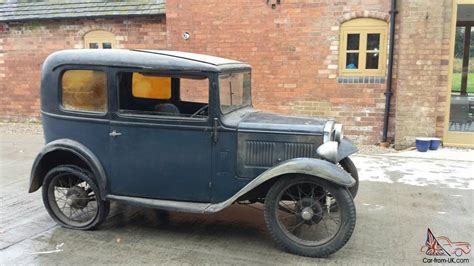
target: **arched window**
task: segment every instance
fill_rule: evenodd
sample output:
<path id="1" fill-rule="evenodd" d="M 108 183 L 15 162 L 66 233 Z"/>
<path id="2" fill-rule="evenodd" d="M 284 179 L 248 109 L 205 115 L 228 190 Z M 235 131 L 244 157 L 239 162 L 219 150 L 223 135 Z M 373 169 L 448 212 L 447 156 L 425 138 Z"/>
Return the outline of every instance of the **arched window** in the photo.
<path id="1" fill-rule="evenodd" d="M 370 18 L 357 18 L 345 22 L 341 25 L 340 32 L 340 47 L 339 68 L 341 76 L 385 76 L 387 46 L 387 33 L 388 23 L 384 21 Z"/>
<path id="2" fill-rule="evenodd" d="M 89 32 L 84 35 L 84 48 L 95 49 L 110 49 L 114 48 L 115 44 L 115 36 L 111 33 L 106 31 L 100 30 L 95 30 Z"/>

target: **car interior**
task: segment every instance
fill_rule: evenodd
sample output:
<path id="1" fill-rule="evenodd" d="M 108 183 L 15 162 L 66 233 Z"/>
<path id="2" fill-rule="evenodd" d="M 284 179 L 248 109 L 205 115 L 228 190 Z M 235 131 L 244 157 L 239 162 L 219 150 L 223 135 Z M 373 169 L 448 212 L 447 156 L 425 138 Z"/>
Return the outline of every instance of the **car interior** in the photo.
<path id="1" fill-rule="evenodd" d="M 154 73 L 123 72 L 119 74 L 119 112 L 124 114 L 178 117 L 201 118 L 208 117 L 208 100 L 209 82 L 207 77 L 199 76 L 160 76 Z"/>

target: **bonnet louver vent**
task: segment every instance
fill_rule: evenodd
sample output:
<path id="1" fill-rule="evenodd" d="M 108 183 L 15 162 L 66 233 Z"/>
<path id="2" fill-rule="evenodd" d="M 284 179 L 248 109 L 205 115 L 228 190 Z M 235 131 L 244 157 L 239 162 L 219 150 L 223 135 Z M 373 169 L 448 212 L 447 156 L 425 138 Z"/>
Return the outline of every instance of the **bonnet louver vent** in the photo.
<path id="1" fill-rule="evenodd" d="M 246 159 L 246 166 L 273 166 L 273 157 L 275 142 L 253 141 L 246 141 L 246 152 L 247 150 Z"/>
<path id="2" fill-rule="evenodd" d="M 253 178 L 277 164 L 290 159 L 303 157 L 308 158 L 317 158 L 316 149 L 321 143 L 323 138 L 319 135 L 276 134 L 262 133 L 252 133 L 242 132 L 238 134 L 237 172 L 239 177 L 248 177 Z"/>
<path id="3" fill-rule="evenodd" d="M 304 157 L 309 158 L 314 158 L 315 156 L 315 152 L 316 150 L 314 145 L 313 144 L 301 143 L 285 143 L 284 152 L 284 159 L 286 160 L 294 158 Z"/>

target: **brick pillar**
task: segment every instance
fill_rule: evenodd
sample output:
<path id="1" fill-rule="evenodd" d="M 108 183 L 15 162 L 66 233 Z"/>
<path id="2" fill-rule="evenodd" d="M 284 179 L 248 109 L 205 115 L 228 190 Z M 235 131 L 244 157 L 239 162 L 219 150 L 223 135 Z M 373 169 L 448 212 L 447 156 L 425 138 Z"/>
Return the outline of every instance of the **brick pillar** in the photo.
<path id="1" fill-rule="evenodd" d="M 452 4 L 451 0 L 442 0 L 435 4 L 428 0 L 419 0 L 413 1 L 401 0 L 398 7 L 399 13 L 397 20 L 396 39 L 395 47 L 396 51 L 396 66 L 395 71 L 397 82 L 396 94 L 397 98 L 395 109 L 395 143 L 397 148 L 402 148 L 414 145 L 415 137 L 426 136 L 441 136 L 443 131 L 445 110 L 448 94 L 447 76 L 450 70 L 447 64 L 450 54 L 449 48 Z"/>

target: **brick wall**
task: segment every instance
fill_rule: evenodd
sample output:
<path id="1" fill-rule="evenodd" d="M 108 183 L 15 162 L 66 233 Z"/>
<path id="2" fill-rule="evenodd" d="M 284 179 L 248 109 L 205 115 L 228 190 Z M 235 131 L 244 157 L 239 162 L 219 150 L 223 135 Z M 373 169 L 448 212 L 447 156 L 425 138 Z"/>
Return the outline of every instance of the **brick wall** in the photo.
<path id="1" fill-rule="evenodd" d="M 129 19 L 118 18 L 114 19 L 87 19 L 56 21 L 49 21 L 0 24 L 0 103 L 0 117 L 11 119 L 39 118 L 39 98 L 40 76 L 41 64 L 49 54 L 57 50 L 77 48 L 83 48 L 83 37 L 85 33 L 97 29 L 106 30 L 115 34 L 118 48 L 150 48 L 161 49 L 166 48 L 166 24 L 163 16 L 144 17 Z"/>
<path id="2" fill-rule="evenodd" d="M 389 1 L 378 0 L 362 1 L 351 0 L 343 1 L 284 1 L 274 9 L 264 0 L 204 1 L 167 0 L 167 11 L 168 47 L 173 49 L 221 56 L 249 62 L 253 67 L 253 100 L 256 108 L 267 111 L 298 115 L 335 117 L 339 121 L 344 123 L 346 134 L 359 142 L 374 143 L 380 141 L 383 122 L 385 84 L 342 84 L 337 81 L 339 25 L 346 20 L 358 17 L 371 17 L 388 20 Z M 187 41 L 182 38 L 184 31 L 191 35 Z"/>
<path id="3" fill-rule="evenodd" d="M 360 143 L 376 143 L 380 141 L 385 103 L 385 83 L 341 83 L 338 78 L 339 40 L 340 24 L 347 20 L 359 17 L 369 17 L 387 21 L 390 0 L 283 0 L 279 6 L 276 1 L 258 0 L 208 1 L 167 0 L 166 20 L 163 16 L 107 19 L 90 19 L 0 24 L 0 117 L 38 117 L 39 105 L 38 91 L 41 64 L 47 55 L 56 50 L 71 48 L 82 48 L 83 35 L 93 29 L 107 30 L 115 34 L 118 48 L 161 48 L 202 53 L 226 57 L 249 62 L 253 67 L 253 102 L 258 109 L 286 114 L 334 117 L 345 125 L 346 134 Z M 443 0 L 435 6 L 429 0 L 398 0 L 397 31 L 395 53 L 394 90 L 389 137 L 394 138 L 400 148 L 412 144 L 416 136 L 442 136 L 447 96 L 447 82 L 449 51 L 451 0 Z M 191 35 L 188 41 L 182 38 L 184 31 Z"/>
<path id="4" fill-rule="evenodd" d="M 448 93 L 447 86 L 449 69 L 448 69 L 451 22 L 452 0 L 446 0 L 439 1 L 434 5 L 432 1 L 422 0 L 416 1 L 400 0 L 399 5 L 399 12 L 396 33 L 396 51 L 395 55 L 397 84 L 397 100 L 394 112 L 396 117 L 395 140 L 399 148 L 412 145 L 416 137 L 423 136 L 433 136 L 442 137 L 443 133 Z"/>

